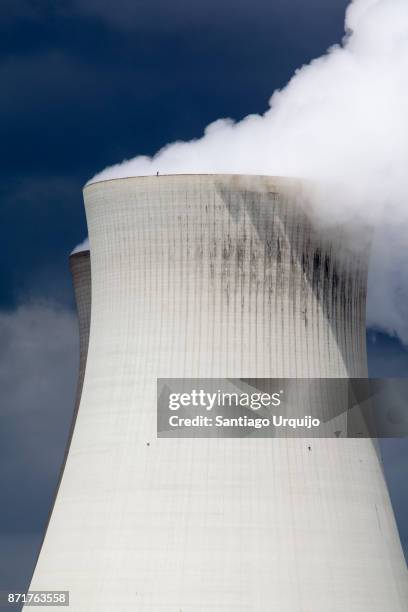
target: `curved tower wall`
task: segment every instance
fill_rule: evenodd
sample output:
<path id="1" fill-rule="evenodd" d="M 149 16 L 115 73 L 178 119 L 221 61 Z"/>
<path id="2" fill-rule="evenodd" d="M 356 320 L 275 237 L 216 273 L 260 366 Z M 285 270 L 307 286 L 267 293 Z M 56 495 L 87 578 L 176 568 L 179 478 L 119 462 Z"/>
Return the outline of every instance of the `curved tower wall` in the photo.
<path id="1" fill-rule="evenodd" d="M 128 611 L 205 612 L 278 610 L 282 612 L 400 612 L 407 610 L 406 568 L 381 467 L 371 440 L 353 439 L 156 439 L 156 377 L 333 377 L 366 376 L 365 321 L 366 262 L 343 252 L 343 236 L 318 229 L 299 204 L 302 185 L 292 181 L 258 177 L 188 175 L 135 178 L 102 182 L 85 187 L 85 199 L 92 256 L 92 322 L 86 376 L 79 413 L 61 486 L 31 589 L 70 589 L 70 608 L 76 612 Z"/>
<path id="2" fill-rule="evenodd" d="M 90 251 L 86 250 L 71 254 L 69 258 L 69 264 L 74 291 L 77 312 L 79 339 L 79 361 L 77 383 L 73 414 L 64 457 L 61 466 L 60 476 L 56 486 L 54 498 L 50 510 L 45 531 L 47 533 L 51 517 L 54 510 L 55 502 L 58 495 L 74 430 L 81 397 L 85 373 L 89 341 L 91 312 L 91 274 Z M 44 544 L 44 537 L 40 549 L 39 555 L 41 555 L 42 548 Z M 38 562 L 37 557 L 36 567 Z"/>
<path id="3" fill-rule="evenodd" d="M 89 341 L 91 313 L 91 272 L 90 251 L 86 250 L 71 254 L 69 260 L 70 269 L 73 283 L 78 318 L 79 336 L 79 366 L 75 406 L 75 415 L 78 409 L 81 397 L 85 372 Z"/>

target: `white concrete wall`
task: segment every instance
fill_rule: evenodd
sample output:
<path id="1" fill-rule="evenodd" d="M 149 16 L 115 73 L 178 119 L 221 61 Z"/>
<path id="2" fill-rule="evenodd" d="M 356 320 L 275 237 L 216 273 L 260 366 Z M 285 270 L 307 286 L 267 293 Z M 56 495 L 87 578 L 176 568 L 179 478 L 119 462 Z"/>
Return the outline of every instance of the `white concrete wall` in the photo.
<path id="1" fill-rule="evenodd" d="M 73 612 L 138 611 L 143 612 L 403 612 L 407 610 L 407 572 L 382 471 L 373 444 L 369 440 L 321 439 L 310 442 L 300 439 L 156 439 L 156 377 L 341 377 L 366 375 L 364 324 L 365 298 L 365 263 L 348 255 L 341 256 L 343 237 L 313 228 L 296 203 L 299 184 L 282 180 L 221 176 L 165 176 L 115 180 L 91 185 L 84 190 L 92 257 L 92 323 L 86 375 L 78 418 L 61 487 L 31 589 L 70 589 Z"/>

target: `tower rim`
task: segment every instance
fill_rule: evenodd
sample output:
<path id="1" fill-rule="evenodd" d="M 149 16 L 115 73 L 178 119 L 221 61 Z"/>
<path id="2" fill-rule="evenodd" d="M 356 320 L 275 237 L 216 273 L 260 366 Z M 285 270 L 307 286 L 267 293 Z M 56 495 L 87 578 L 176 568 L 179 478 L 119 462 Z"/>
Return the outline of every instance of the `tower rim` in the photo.
<path id="1" fill-rule="evenodd" d="M 205 173 L 195 172 L 187 173 L 165 173 L 157 175 L 153 174 L 143 175 L 134 175 L 97 180 L 90 179 L 83 187 L 83 192 L 93 186 L 116 181 L 135 181 L 146 179 L 152 179 L 159 180 L 165 178 L 176 177 L 180 178 L 221 177 L 235 179 L 233 178 L 252 179 L 258 179 L 274 181 L 281 183 L 292 184 L 312 184 L 315 182 L 305 177 L 265 174 L 237 173 L 211 172 Z"/>

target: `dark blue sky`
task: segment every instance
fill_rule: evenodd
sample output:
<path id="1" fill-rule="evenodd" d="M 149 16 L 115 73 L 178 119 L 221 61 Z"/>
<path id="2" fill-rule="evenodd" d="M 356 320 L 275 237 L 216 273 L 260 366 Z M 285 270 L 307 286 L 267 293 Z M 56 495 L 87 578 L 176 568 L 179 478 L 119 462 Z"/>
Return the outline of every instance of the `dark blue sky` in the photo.
<path id="1" fill-rule="evenodd" d="M 332 44 L 341 41 L 346 0 L 322 0 L 209 0 L 202 4 L 185 0 L 72 0 L 3 0 L 0 7 L 0 107 L 2 156 L 0 190 L 0 222 L 2 245 L 0 264 L 0 418 L 0 590 L 24 587 L 29 578 L 56 480 L 73 405 L 77 341 L 67 257 L 71 249 L 87 235 L 81 188 L 85 181 L 106 166 L 140 154 L 151 154 L 169 141 L 199 137 L 207 123 L 226 115 L 237 120 L 250 113 L 263 112 L 273 91 L 284 86 L 296 68 L 322 54 Z M 404 485 L 408 452 L 406 441 L 384 445 L 384 457 L 402 536 L 408 544 L 408 500 Z M 379 333 L 369 338 L 371 375 L 379 376 L 407 376 L 408 353 L 397 341 Z"/>
<path id="2" fill-rule="evenodd" d="M 3 0 L 0 15 L 1 142 L 3 147 L 0 188 L 2 241 L 0 306 L 12 307 L 28 294 L 51 295 L 67 300 L 66 253 L 86 235 L 81 189 L 85 181 L 104 167 L 140 153 L 151 154 L 169 141 L 198 137 L 209 122 L 226 115 L 238 120 L 249 113 L 263 112 L 274 89 L 284 86 L 295 69 L 324 51 L 342 38 L 345 0 L 310 0 L 306 9 L 300 0 L 208 1 L 202 5 L 181 0 L 169 3 L 165 0 L 142 1 L 128 0 L 23 1 Z"/>

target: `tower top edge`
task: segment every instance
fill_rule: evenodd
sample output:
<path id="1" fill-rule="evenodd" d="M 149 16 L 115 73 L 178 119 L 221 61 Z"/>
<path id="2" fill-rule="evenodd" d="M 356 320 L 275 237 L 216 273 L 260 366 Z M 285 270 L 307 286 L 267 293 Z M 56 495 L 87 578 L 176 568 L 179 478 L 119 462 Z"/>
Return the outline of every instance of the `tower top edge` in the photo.
<path id="1" fill-rule="evenodd" d="M 89 258 L 90 256 L 90 251 L 89 247 L 79 251 L 75 251 L 70 254 L 69 257 L 69 261 L 72 262 L 77 260 L 81 258 Z"/>
<path id="2" fill-rule="evenodd" d="M 171 174 L 145 175 L 110 178 L 111 179 L 92 180 L 85 184 L 83 191 L 109 183 L 124 183 L 135 182 L 139 183 L 151 181 L 172 180 L 189 180 L 193 181 L 199 179 L 241 181 L 239 180 L 258 181 L 274 184 L 273 183 L 289 186 L 292 185 L 312 184 L 314 182 L 309 179 L 299 177 L 295 177 L 272 175 L 233 173 L 171 173 Z"/>

